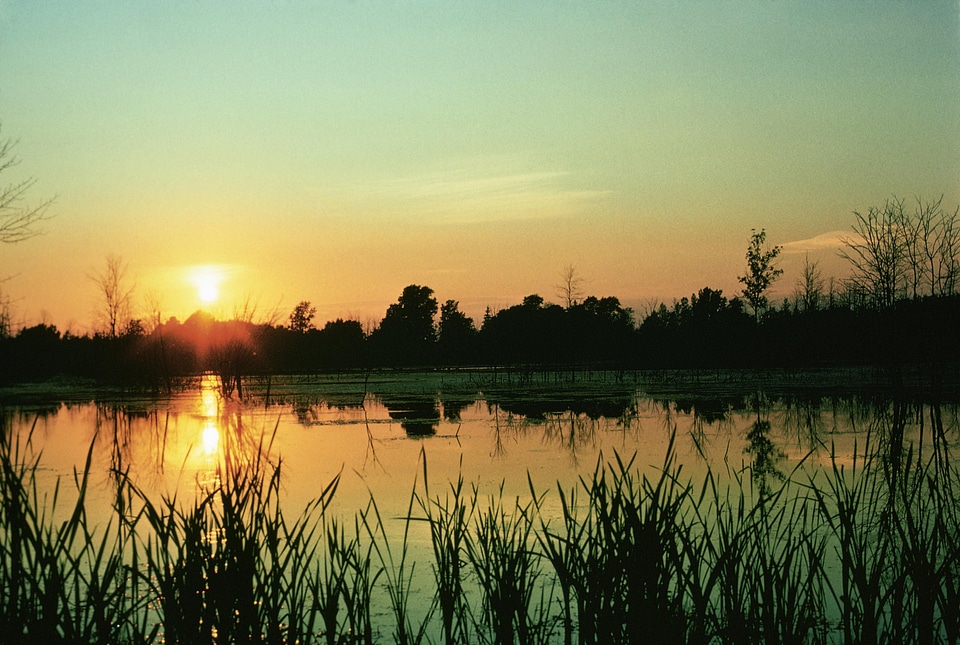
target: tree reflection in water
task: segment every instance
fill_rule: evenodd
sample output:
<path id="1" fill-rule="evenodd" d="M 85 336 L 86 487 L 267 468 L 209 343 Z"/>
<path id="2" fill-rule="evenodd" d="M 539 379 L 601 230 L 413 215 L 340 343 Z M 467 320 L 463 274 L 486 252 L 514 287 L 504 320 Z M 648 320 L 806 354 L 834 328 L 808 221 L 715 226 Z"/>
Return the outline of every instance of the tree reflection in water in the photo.
<path id="1" fill-rule="evenodd" d="M 435 435 L 440 421 L 440 414 L 435 397 L 425 398 L 419 398 L 412 396 L 385 396 L 380 399 L 391 419 L 399 421 L 401 426 L 406 434 L 411 437 L 423 437 Z"/>
<path id="2" fill-rule="evenodd" d="M 758 417 L 746 435 L 748 444 L 744 449 L 745 453 L 752 456 L 751 468 L 751 479 L 758 486 L 762 494 L 767 494 L 771 491 L 770 480 L 783 481 L 785 477 L 778 466 L 785 458 L 785 453 L 770 439 L 771 425 L 769 420 L 760 418 L 758 412 Z"/>

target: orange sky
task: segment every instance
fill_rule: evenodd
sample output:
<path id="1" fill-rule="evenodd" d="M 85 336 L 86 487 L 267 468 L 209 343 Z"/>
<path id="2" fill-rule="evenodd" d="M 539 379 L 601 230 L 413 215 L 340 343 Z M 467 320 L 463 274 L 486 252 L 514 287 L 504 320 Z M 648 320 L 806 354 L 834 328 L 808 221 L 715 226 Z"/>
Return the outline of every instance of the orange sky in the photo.
<path id="1" fill-rule="evenodd" d="M 835 232 L 849 230 L 853 211 L 880 204 L 891 195 L 939 197 L 952 208 L 960 202 L 960 26 L 956 2 L 798 3 L 510 3 L 274 2 L 270 3 L 184 2 L 144 7 L 122 2 L 69 3 L 0 3 L 0 119 L 4 135 L 19 138 L 20 166 L 0 176 L 0 186 L 23 176 L 37 176 L 34 199 L 57 196 L 44 235 L 1 250 L 0 274 L 18 326 L 46 322 L 81 333 L 96 329 L 96 274 L 108 253 L 123 255 L 136 282 L 139 311 L 150 295 L 165 314 L 184 318 L 201 306 L 228 317 L 245 302 L 284 319 L 300 299 L 318 306 L 317 322 L 341 316 L 377 321 L 408 283 L 431 286 L 440 301 L 453 298 L 472 316 L 517 303 L 530 292 L 554 301 L 563 266 L 575 265 L 588 294 L 618 296 L 626 305 L 679 298 L 708 285 L 735 295 L 751 228 L 766 228 L 769 242 L 784 246 L 779 294 L 792 292 L 805 252 L 822 261 L 827 273 L 840 273 Z M 218 266 L 217 300 L 204 304 L 191 266 Z"/>

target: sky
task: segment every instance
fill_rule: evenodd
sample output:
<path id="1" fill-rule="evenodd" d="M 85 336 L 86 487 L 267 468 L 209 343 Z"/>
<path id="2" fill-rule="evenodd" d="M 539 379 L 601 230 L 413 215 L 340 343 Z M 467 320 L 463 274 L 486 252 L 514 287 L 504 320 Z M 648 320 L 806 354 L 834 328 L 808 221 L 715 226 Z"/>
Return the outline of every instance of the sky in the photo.
<path id="1" fill-rule="evenodd" d="M 846 268 L 837 255 L 838 240 L 861 212 L 890 198 L 943 198 L 951 210 L 960 203 L 960 5 L 952 1 L 517 2 L 206 0 L 171 2 L 0 0 L 0 124 L 3 136 L 17 139 L 18 167 L 0 174 L 0 186 L 33 176 L 32 201 L 56 198 L 40 236 L 0 248 L 0 287 L 18 325 L 51 324 L 78 334 L 99 329 L 97 276 L 110 253 L 124 258 L 139 306 L 183 319 L 199 308 L 227 318 L 244 308 L 282 323 L 300 300 L 316 305 L 318 323 L 339 317 L 376 322 L 409 283 L 430 286 L 441 303 L 451 298 L 478 321 L 486 307 L 502 310 L 535 293 L 557 303 L 564 267 L 574 266 L 585 295 L 614 296 L 639 310 L 656 300 L 671 302 L 707 286 L 735 296 L 752 229 L 765 229 L 768 243 L 783 246 L 775 296 L 793 293 L 805 256 L 819 262 L 825 275 L 841 277 Z"/>

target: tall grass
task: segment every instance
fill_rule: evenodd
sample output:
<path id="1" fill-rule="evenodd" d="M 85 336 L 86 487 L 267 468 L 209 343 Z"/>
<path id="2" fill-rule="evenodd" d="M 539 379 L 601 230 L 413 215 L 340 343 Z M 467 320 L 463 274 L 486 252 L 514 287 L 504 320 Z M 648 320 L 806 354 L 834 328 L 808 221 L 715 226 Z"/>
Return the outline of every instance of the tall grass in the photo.
<path id="1" fill-rule="evenodd" d="M 314 501 L 291 516 L 282 507 L 282 465 L 258 458 L 223 466 L 216 485 L 191 500 L 149 497 L 114 463 L 114 514 L 101 526 L 88 515 L 94 445 L 69 485 L 41 494 L 42 455 L 34 453 L 30 435 L 19 439 L 3 428 L 0 452 L 0 635 L 9 643 L 549 643 L 775 643 L 960 642 L 960 523 L 958 470 L 942 427 L 935 428 L 936 449 L 923 452 L 901 439 L 906 410 L 893 410 L 884 427 L 873 429 L 848 465 L 835 455 L 826 469 L 800 468 L 772 486 L 727 464 L 698 478 L 686 477 L 672 440 L 659 469 L 641 468 L 638 456 L 602 458 L 574 487 L 540 491 L 529 481 L 529 497 L 510 498 L 501 487 L 489 495 L 460 478 L 434 493 L 423 451 L 422 481 L 415 481 L 404 513 L 384 517 L 374 498 L 352 518 L 333 516 L 330 508 L 340 477 L 321 487 Z"/>
<path id="2" fill-rule="evenodd" d="M 901 453 L 873 452 L 868 444 L 849 471 L 834 460 L 832 469 L 822 481 L 812 483 L 811 490 L 840 568 L 840 580 L 830 587 L 830 600 L 838 608 L 844 642 L 876 642 L 881 635 L 893 642 L 960 642 L 960 597 L 957 592 L 960 578 L 960 511 L 956 500 L 958 468 L 938 462 L 937 451 L 927 461 L 921 460 L 912 447 Z"/>
<path id="3" fill-rule="evenodd" d="M 117 530 L 113 521 L 98 531 L 85 513 L 93 446 L 87 452 L 84 469 L 73 476 L 75 500 L 64 516 L 59 480 L 49 496 L 40 494 L 37 479 L 41 455 L 31 452 L 33 428 L 22 443 L 3 428 L 0 438 L 0 602 L 0 633 L 8 643 L 47 642 L 105 643 L 123 641 L 148 641 L 156 635 L 158 625 L 150 626 L 143 617 L 149 601 L 142 591 L 142 577 L 136 545 L 127 531 Z"/>
<path id="4" fill-rule="evenodd" d="M 437 606 L 439 610 L 443 642 L 447 645 L 470 642 L 473 618 L 469 613 L 469 605 L 465 589 L 466 564 L 464 558 L 469 538 L 468 532 L 476 507 L 476 495 L 468 496 L 464 483 L 462 472 L 443 497 L 430 495 L 426 454 L 421 450 L 421 459 L 423 467 L 423 495 L 416 497 L 423 519 L 429 523 Z"/>

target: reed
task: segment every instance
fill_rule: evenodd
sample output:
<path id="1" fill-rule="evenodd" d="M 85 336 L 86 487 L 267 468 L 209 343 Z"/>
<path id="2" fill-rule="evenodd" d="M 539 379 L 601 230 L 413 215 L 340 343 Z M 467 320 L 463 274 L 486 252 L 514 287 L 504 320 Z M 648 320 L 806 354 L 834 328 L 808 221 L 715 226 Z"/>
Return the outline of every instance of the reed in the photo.
<path id="1" fill-rule="evenodd" d="M 3 594 L 0 630 L 6 642 L 17 643 L 33 641 L 99 643 L 152 638 L 156 631 L 140 619 L 147 603 L 140 593 L 137 551 L 129 548 L 128 534 L 114 530 L 110 524 L 98 532 L 85 514 L 93 444 L 87 452 L 84 469 L 73 475 L 76 499 L 64 517 L 61 508 L 61 489 L 59 480 L 49 497 L 39 494 L 37 477 L 42 455 L 31 453 L 33 428 L 23 443 L 3 429 L 0 445 L 0 580 Z"/>
<path id="2" fill-rule="evenodd" d="M 465 543 L 467 558 L 472 567 L 482 594 L 482 619 L 477 627 L 477 638 L 489 637 L 496 644 L 549 642 L 555 620 L 550 617 L 552 586 L 544 583 L 538 555 L 533 549 L 533 521 L 531 515 L 532 503 L 522 504 L 516 499 L 514 504 L 505 504 L 502 485 L 498 494 L 489 496 L 487 508 L 475 516 L 472 528 Z M 474 501 L 480 495 L 475 487 L 473 491 Z"/>
<path id="3" fill-rule="evenodd" d="M 425 454 L 421 451 L 422 481 L 415 481 L 404 514 L 385 518 L 373 497 L 351 519 L 330 513 L 339 475 L 293 516 L 284 511 L 281 486 L 283 465 L 259 457 L 223 465 L 216 485 L 190 500 L 145 495 L 114 461 L 114 516 L 97 526 L 87 513 L 95 441 L 70 482 L 41 494 L 42 455 L 33 452 L 31 438 L 0 433 L 0 617 L 2 642 L 137 643 L 461 643 L 767 643 L 960 642 L 960 511 L 956 502 L 960 472 L 949 451 L 948 428 L 936 428 L 937 448 L 922 453 L 897 433 L 905 413 L 892 410 L 884 427 L 873 428 L 846 466 L 834 452 L 827 469 L 802 465 L 773 486 L 727 464 L 696 480 L 685 475 L 672 440 L 658 469 L 643 469 L 633 457 L 602 458 L 576 486 L 538 491 L 528 477 L 529 497 L 512 498 L 501 487 L 488 495 L 461 477 L 432 492 Z M 419 523 L 430 531 L 423 562 L 416 562 L 414 536 Z"/>
<path id="4" fill-rule="evenodd" d="M 327 556 L 318 564 L 313 576 L 308 579 L 309 590 L 313 597 L 313 609 L 321 623 L 321 633 L 328 645 L 334 645 L 337 641 L 338 635 L 345 629 L 341 617 L 341 606 L 345 597 L 350 564 L 354 556 L 355 543 L 347 541 L 344 530 L 334 519 L 325 525 L 325 543 Z"/>
<path id="5" fill-rule="evenodd" d="M 456 482 L 451 482 L 443 498 L 431 496 L 429 488 L 429 476 L 425 452 L 421 449 L 420 457 L 423 468 L 423 496 L 417 496 L 417 503 L 424 520 L 429 523 L 432 553 L 434 558 L 432 565 L 436 590 L 435 597 L 439 609 L 443 642 L 448 645 L 470 642 L 473 621 L 465 591 L 465 561 L 467 545 L 469 540 L 469 528 L 476 509 L 476 496 L 467 498 L 462 471 Z"/>
<path id="6" fill-rule="evenodd" d="M 376 555 L 380 568 L 375 577 L 384 576 L 387 594 L 394 621 L 392 641 L 398 645 L 418 645 L 424 641 L 433 610 L 432 604 L 423 616 L 414 619 L 411 604 L 411 596 L 414 586 L 416 563 L 408 561 L 410 528 L 414 518 L 412 512 L 416 497 L 415 490 L 411 495 L 406 514 L 399 519 L 403 522 L 403 530 L 399 547 L 399 552 L 395 554 L 394 546 L 375 499 L 371 496 L 367 506 L 359 512 L 360 521 L 370 542 L 371 553 Z"/>

